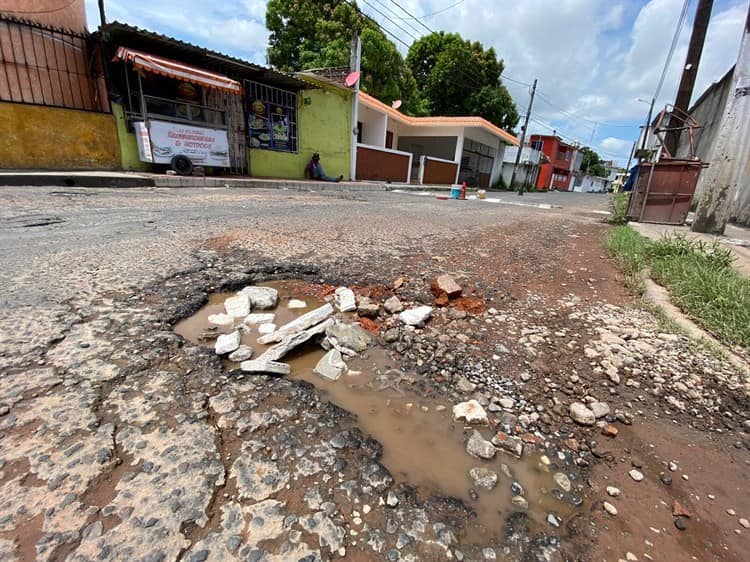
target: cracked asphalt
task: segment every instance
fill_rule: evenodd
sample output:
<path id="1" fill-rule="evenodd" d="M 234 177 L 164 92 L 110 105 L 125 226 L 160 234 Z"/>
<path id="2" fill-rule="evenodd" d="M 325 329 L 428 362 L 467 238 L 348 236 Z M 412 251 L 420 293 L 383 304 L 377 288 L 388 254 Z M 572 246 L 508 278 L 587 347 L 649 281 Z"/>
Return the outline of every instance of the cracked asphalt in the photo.
<path id="1" fill-rule="evenodd" d="M 515 417 L 526 433 L 528 446 L 556 452 L 561 467 L 585 471 L 598 464 L 617 465 L 618 451 L 598 455 L 590 437 L 566 418 L 566 396 L 596 395 L 613 403 L 612 423 L 631 424 L 639 415 L 665 418 L 660 393 L 640 400 L 640 386 L 604 380 L 604 390 L 590 390 L 608 368 L 634 379 L 672 370 L 704 369 L 717 375 L 709 390 L 680 382 L 694 400 L 720 396 L 721 407 L 702 409 L 697 424 L 684 404 L 690 397 L 670 398 L 667 418 L 690 424 L 690 431 L 709 432 L 716 448 L 737 442 L 732 462 L 747 467 L 747 382 L 711 352 L 694 348 L 680 336 L 660 337 L 658 319 L 631 304 L 601 246 L 606 196 L 575 194 L 500 194 L 500 200 L 527 205 L 447 201 L 396 193 L 325 194 L 236 189 L 78 189 L 50 188 L 0 188 L 0 245 L 3 312 L 0 331 L 0 560 L 242 561 L 576 559 L 625 558 L 632 532 L 620 529 L 621 539 L 602 538 L 608 523 L 589 513 L 559 530 L 541 530 L 514 513 L 499 536 L 482 544 L 465 537 L 471 507 L 453 498 L 420 494 L 418 487 L 397 480 L 381 463 L 383 446 L 364 432 L 356 416 L 333 404 L 310 383 L 262 376 L 236 377 L 208 349 L 187 343 L 171 330 L 175 322 L 195 312 L 212 292 L 276 278 L 389 290 L 397 277 L 409 278 L 400 296 L 405 302 L 429 302 L 428 280 L 441 271 L 453 274 L 498 316 L 436 317 L 434 332 L 489 333 L 461 340 L 454 363 L 470 355 L 488 362 L 500 345 L 510 356 L 496 372 L 471 377 L 480 400 L 491 401 L 493 380 L 528 381 L 528 414 Z M 399 353 L 402 366 L 419 372 L 434 391 L 456 396 L 455 383 L 469 368 L 424 369 L 421 344 Z M 595 506 L 602 486 L 584 478 L 574 483 Z M 740 467 L 726 478 L 726 498 L 747 482 Z M 635 340 L 638 366 L 611 358 Z M 727 527 L 724 552 L 739 553 L 742 536 Z M 620 325 L 631 331 L 621 339 L 601 334 Z M 648 362 L 661 353 L 670 364 Z M 572 382 L 554 383 L 573 372 Z"/>

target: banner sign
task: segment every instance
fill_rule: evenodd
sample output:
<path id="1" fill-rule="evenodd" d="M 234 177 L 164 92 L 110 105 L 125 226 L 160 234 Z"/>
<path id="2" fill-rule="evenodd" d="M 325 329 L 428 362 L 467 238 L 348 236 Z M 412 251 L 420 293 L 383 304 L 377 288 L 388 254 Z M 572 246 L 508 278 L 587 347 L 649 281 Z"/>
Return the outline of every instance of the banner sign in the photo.
<path id="1" fill-rule="evenodd" d="M 148 130 L 144 122 L 134 122 L 134 127 L 140 161 L 145 162 L 152 163 L 153 159 Z"/>
<path id="2" fill-rule="evenodd" d="M 185 155 L 196 165 L 205 166 L 230 167 L 228 138 L 226 130 L 211 129 L 176 123 L 152 120 L 149 124 L 150 139 L 152 148 L 153 159 L 154 163 L 169 164 L 175 155 Z"/>

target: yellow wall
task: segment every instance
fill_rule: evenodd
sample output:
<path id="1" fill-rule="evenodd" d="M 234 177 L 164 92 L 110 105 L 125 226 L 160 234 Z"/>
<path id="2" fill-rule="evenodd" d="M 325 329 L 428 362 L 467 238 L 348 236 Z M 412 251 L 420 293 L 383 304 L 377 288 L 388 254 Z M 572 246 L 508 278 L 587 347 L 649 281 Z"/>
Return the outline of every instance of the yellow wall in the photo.
<path id="1" fill-rule="evenodd" d="M 351 91 L 324 85 L 322 89 L 306 90 L 301 92 L 298 98 L 298 153 L 290 153 L 260 149 L 248 149 L 250 174 L 257 177 L 304 178 L 304 169 L 314 152 L 320 152 L 321 162 L 327 175 L 336 177 L 343 174 L 346 179 L 350 177 L 350 147 L 352 126 L 351 117 Z M 310 105 L 304 104 L 304 98 L 309 98 Z"/>
<path id="2" fill-rule="evenodd" d="M 120 167 L 120 148 L 113 115 L 68 109 L 0 102 L 0 168 L 13 169 L 47 169 L 54 170 L 69 169 L 116 169 Z"/>
<path id="3" fill-rule="evenodd" d="M 134 133 L 128 131 L 123 109 L 121 104 L 112 103 L 112 111 L 116 124 L 116 128 L 121 150 L 120 156 L 122 169 L 128 171 L 152 171 L 152 164 L 140 161 L 136 138 Z"/>

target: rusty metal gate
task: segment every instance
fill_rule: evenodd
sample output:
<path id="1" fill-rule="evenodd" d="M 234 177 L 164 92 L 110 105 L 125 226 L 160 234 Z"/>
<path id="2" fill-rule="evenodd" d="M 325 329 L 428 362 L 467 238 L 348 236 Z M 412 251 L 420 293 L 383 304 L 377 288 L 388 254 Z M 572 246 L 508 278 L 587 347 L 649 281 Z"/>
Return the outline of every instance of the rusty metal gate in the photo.
<path id="1" fill-rule="evenodd" d="M 690 208 L 695 190 L 703 163 L 698 160 L 663 159 L 656 163 L 644 163 L 641 168 L 637 186 L 630 199 L 628 209 L 627 218 L 634 221 L 655 223 L 680 225 L 684 223 Z"/>

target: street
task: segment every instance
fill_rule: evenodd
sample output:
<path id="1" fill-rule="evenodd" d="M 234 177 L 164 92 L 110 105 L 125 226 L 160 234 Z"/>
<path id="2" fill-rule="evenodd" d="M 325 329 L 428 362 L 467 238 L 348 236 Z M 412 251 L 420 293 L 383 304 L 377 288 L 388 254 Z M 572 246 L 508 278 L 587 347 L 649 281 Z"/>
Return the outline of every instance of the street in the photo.
<path id="1" fill-rule="evenodd" d="M 279 190 L 167 188 L 105 189 L 7 187 L 0 189 L 0 245 L 3 312 L 0 331 L 0 560 L 276 561 L 358 560 L 745 560 L 750 532 L 748 377 L 710 347 L 691 341 L 629 295 L 604 249 L 606 194 L 487 194 L 499 202 L 437 200 L 434 195 L 395 193 L 304 193 Z M 281 298 L 323 303 L 343 285 L 378 306 L 363 324 L 374 337 L 367 351 L 350 360 L 350 373 L 332 383 L 312 373 L 314 363 L 294 355 L 290 377 L 249 374 L 230 368 L 207 346 L 174 333 L 174 325 L 199 311 L 211 295 L 268 283 L 280 288 Z M 383 303 L 395 294 L 405 307 L 435 307 L 424 328 L 406 326 Z M 450 274 L 464 290 L 459 299 L 437 307 L 429 284 L 441 274 Z M 452 418 L 452 407 L 475 398 L 489 418 L 478 426 Z M 477 435 L 494 446 L 488 460 L 466 451 Z M 584 409 L 597 419 L 577 419 Z M 358 314 L 336 318 L 354 323 Z"/>

